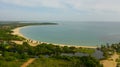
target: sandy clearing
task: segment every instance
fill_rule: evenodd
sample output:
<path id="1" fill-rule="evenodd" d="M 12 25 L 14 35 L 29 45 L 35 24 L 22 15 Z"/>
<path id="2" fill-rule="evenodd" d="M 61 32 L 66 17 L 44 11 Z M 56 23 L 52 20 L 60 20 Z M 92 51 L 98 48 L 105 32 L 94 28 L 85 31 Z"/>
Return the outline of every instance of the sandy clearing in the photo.
<path id="1" fill-rule="evenodd" d="M 106 60 L 102 60 L 101 63 L 102 65 L 103 63 L 103 67 L 116 67 L 117 64 L 116 59 L 120 57 L 119 56 L 117 53 L 113 53 L 115 54 L 111 56 L 112 57 Z"/>

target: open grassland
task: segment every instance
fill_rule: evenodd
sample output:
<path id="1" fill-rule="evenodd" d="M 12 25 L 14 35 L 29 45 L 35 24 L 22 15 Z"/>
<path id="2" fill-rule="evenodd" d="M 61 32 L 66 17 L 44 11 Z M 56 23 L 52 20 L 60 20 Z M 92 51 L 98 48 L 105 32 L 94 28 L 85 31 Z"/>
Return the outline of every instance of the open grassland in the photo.
<path id="1" fill-rule="evenodd" d="M 26 61 L 21 60 L 20 62 L 20 60 L 8 61 L 4 60 L 6 61 L 3 60 L 0 60 L 0 67 L 19 67 Z"/>
<path id="2" fill-rule="evenodd" d="M 38 59 L 28 66 L 29 67 L 73 67 L 72 64 L 73 66 L 72 62 L 68 61 L 55 59 L 45 58 L 41 58 L 39 59 Z"/>

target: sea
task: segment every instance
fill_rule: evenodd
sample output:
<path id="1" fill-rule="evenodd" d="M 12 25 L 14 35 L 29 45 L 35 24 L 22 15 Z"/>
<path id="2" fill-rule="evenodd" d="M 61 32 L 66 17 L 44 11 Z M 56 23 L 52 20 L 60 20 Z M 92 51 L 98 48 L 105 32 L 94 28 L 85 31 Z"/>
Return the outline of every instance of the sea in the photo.
<path id="1" fill-rule="evenodd" d="M 22 27 L 24 28 L 20 29 L 20 33 L 21 33 L 28 38 L 34 40 L 56 44 L 72 45 L 79 46 L 97 46 L 109 44 L 115 43 L 119 43 L 120 41 L 120 22 L 55 22 L 53 23 L 58 23 L 58 25 L 37 25 Z"/>

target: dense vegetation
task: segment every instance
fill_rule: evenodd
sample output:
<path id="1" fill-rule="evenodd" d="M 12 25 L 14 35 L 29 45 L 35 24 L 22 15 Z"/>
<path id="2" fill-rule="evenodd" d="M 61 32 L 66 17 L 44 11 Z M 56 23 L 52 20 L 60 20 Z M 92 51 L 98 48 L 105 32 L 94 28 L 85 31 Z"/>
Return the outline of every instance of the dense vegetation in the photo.
<path id="1" fill-rule="evenodd" d="M 101 51 L 105 53 L 104 54 L 105 58 L 108 58 L 116 52 L 116 53 L 120 54 L 120 43 L 111 44 L 111 45 L 107 43 L 106 45 L 101 45 Z"/>
<path id="2" fill-rule="evenodd" d="M 34 47 L 30 46 L 27 42 L 23 42 L 23 44 L 21 45 L 17 44 L 11 41 L 14 40 L 19 40 L 21 41 L 25 38 L 20 37 L 16 35 L 12 35 L 11 33 L 13 32 L 11 30 L 17 27 L 32 25 L 54 25 L 57 23 L 51 23 L 53 24 L 49 23 L 19 23 L 15 22 L 13 23 L 1 23 L 0 26 L 0 67 L 18 67 L 24 62 L 28 59 L 31 58 L 37 58 L 36 63 L 31 64 L 30 66 L 33 67 L 38 67 L 36 66 L 41 67 L 41 66 L 44 67 L 69 67 L 67 66 L 72 67 L 101 67 L 100 63 L 98 62 L 100 61 L 90 56 L 77 57 L 61 56 L 61 53 L 72 53 L 79 52 L 86 53 L 90 54 L 94 52 L 94 49 L 80 48 L 70 47 L 66 46 L 62 47 L 55 45 L 43 43 Z M 46 65 L 51 65 L 49 66 L 43 66 L 46 64 Z M 46 56 L 47 54 L 47 58 Z M 43 64 L 44 62 L 45 64 Z M 54 63 L 55 62 L 57 63 Z"/>
<path id="3" fill-rule="evenodd" d="M 77 57 L 62 56 L 61 56 L 56 56 L 48 58 L 43 57 L 38 59 L 30 65 L 28 66 L 31 67 L 102 67 L 99 63 L 99 61 L 94 58 L 89 56 Z"/>

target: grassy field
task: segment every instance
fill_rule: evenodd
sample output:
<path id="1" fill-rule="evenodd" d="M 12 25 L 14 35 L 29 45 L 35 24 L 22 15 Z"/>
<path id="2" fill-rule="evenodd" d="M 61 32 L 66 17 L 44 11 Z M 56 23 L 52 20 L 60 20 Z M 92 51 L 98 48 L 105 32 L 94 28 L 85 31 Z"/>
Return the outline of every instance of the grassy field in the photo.
<path id="1" fill-rule="evenodd" d="M 74 67 L 71 65 L 73 65 L 71 61 L 60 60 L 51 58 L 38 58 L 40 59 L 36 59 L 33 63 L 28 66 L 29 67 Z"/>
<path id="2" fill-rule="evenodd" d="M 95 51 L 95 49 L 83 48 L 78 48 L 80 49 L 75 49 L 75 52 L 85 53 L 89 54 L 93 54 Z"/>
<path id="3" fill-rule="evenodd" d="M 2 61 L 4 60 L 0 61 L 0 67 L 19 67 L 26 61 L 19 61 L 21 60 L 17 61 L 18 60 L 14 61 Z"/>

